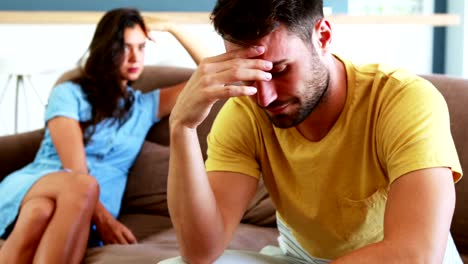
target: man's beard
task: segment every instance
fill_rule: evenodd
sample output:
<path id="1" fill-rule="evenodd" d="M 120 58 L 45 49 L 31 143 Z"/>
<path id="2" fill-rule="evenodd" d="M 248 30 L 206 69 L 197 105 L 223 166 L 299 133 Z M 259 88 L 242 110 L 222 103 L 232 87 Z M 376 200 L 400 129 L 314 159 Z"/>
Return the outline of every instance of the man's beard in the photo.
<path id="1" fill-rule="evenodd" d="M 298 106 L 293 112 L 274 115 L 270 114 L 266 109 L 267 114 L 272 123 L 277 127 L 282 128 L 288 128 L 296 126 L 305 120 L 320 104 L 326 96 L 330 80 L 330 74 L 327 68 L 321 63 L 319 69 L 314 69 L 311 76 L 315 76 L 305 82 L 305 88 L 299 96 L 291 100 L 290 104 Z"/>

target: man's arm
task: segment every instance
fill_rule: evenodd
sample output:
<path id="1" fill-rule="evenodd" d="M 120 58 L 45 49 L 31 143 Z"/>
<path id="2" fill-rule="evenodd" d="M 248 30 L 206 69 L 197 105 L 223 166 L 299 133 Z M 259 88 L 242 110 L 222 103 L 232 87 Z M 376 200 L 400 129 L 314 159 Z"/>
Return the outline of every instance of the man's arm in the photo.
<path id="1" fill-rule="evenodd" d="M 237 173 L 227 172 L 214 172 L 206 173 L 196 131 L 190 129 L 173 127 L 171 131 L 171 138 L 178 138 L 171 142 L 171 150 L 170 167 L 168 183 L 168 203 L 171 215 L 171 219 L 175 227 L 180 245 L 181 255 L 191 263 L 212 263 L 224 250 L 231 239 L 233 233 L 255 192 L 258 181 L 252 177 Z"/>
<path id="2" fill-rule="evenodd" d="M 411 172 L 398 178 L 390 187 L 385 214 L 384 225 L 384 238 L 381 242 L 369 245 L 338 259 L 333 264 L 359 263 L 442 263 L 445 251 L 455 204 L 455 192 L 452 174 L 450 168 L 430 168 Z"/>
<path id="3" fill-rule="evenodd" d="M 236 96 L 252 95 L 256 93 L 256 88 L 239 85 L 230 85 L 234 82 L 252 80 L 271 80 L 271 74 L 267 72 L 271 67 L 271 63 L 258 59 L 250 59 L 261 55 L 264 51 L 264 47 L 254 47 L 230 52 L 204 59 L 179 95 L 170 116 L 170 158 L 168 182 L 168 206 L 177 236 L 182 256 L 191 263 L 211 263 L 223 252 L 243 214 L 255 192 L 257 184 L 257 179 L 242 174 L 229 172 L 216 172 L 206 173 L 196 130 L 206 117 L 214 103 L 220 99 Z"/>

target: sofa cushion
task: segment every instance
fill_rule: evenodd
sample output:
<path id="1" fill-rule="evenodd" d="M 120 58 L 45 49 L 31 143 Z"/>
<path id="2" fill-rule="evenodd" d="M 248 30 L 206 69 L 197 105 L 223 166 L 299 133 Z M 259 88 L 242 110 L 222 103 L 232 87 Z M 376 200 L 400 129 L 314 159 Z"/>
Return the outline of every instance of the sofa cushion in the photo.
<path id="1" fill-rule="evenodd" d="M 151 214 L 167 216 L 169 215 L 167 207 L 166 197 L 167 181 L 167 177 L 169 165 L 169 147 L 146 141 L 143 145 L 141 150 L 134 164 L 130 170 L 128 177 L 127 185 L 122 204 L 121 214 L 135 213 L 138 214 Z"/>
<path id="2" fill-rule="evenodd" d="M 130 229 L 138 241 L 141 242 L 152 235 L 156 234 L 168 229 L 172 229 L 172 224 L 171 220 L 169 216 L 163 216 L 151 214 L 123 214 L 118 217 L 120 222 Z"/>

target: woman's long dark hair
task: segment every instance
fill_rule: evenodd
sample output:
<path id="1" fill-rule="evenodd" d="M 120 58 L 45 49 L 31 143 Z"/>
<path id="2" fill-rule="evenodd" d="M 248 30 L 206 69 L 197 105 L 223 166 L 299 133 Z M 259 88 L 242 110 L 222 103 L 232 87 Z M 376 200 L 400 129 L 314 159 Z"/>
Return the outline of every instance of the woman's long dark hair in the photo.
<path id="1" fill-rule="evenodd" d="M 120 72 L 120 67 L 123 62 L 125 49 L 124 36 L 125 29 L 139 26 L 147 36 L 147 28 L 141 15 L 138 10 L 131 8 L 118 8 L 107 12 L 102 18 L 97 26 L 92 40 L 89 47 L 85 64 L 81 69 L 81 76 L 71 81 L 73 81 L 81 86 L 92 108 L 92 115 L 90 120 L 80 123 L 84 136 L 84 143 L 88 143 L 95 131 L 97 124 L 107 118 L 113 118 L 119 122 L 123 122 L 133 103 L 133 96 L 129 95 L 126 90 L 122 86 L 123 79 Z M 122 97 L 125 101 L 123 107 L 119 103 Z"/>

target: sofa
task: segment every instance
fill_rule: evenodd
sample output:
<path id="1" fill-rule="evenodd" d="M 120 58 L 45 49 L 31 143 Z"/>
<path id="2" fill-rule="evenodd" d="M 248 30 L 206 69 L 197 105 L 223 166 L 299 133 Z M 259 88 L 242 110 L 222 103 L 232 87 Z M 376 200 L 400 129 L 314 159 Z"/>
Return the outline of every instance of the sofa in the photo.
<path id="1" fill-rule="evenodd" d="M 154 125 L 149 132 L 139 155 L 130 171 L 119 219 L 132 230 L 138 240 L 138 244 L 126 245 L 107 245 L 103 247 L 88 249 L 83 263 L 105 264 L 134 263 L 157 263 L 157 261 L 179 255 L 175 232 L 170 221 L 166 200 L 166 188 L 169 154 L 168 118 Z M 277 231 L 275 227 L 275 209 L 261 181 L 259 181 L 257 192 L 234 235 L 233 239 L 229 245 L 229 249 L 241 249 L 258 251 L 266 245 L 277 245 Z M 425 75 L 424 77 L 433 83 L 441 92 L 447 101 L 450 113 L 452 133 L 464 171 L 468 171 L 468 117 L 464 108 L 468 99 L 468 80 L 442 75 Z M 11 172 L 25 165 L 33 159 L 43 135 L 43 129 L 35 131 L 0 137 L 0 180 Z M 462 180 L 456 184 L 457 202 L 451 231 L 457 246 L 464 259 L 468 264 L 468 181 Z M 163 66 L 147 66 L 139 80 L 134 83 L 135 88 L 146 91 L 155 87 L 163 87 L 189 78 L 194 69 Z M 203 153 L 206 159 L 206 137 L 216 114 L 224 102 L 219 100 L 214 106 L 209 116 L 198 129 L 198 134 Z M 68 79 L 77 72 L 67 72 L 58 82 Z"/>

